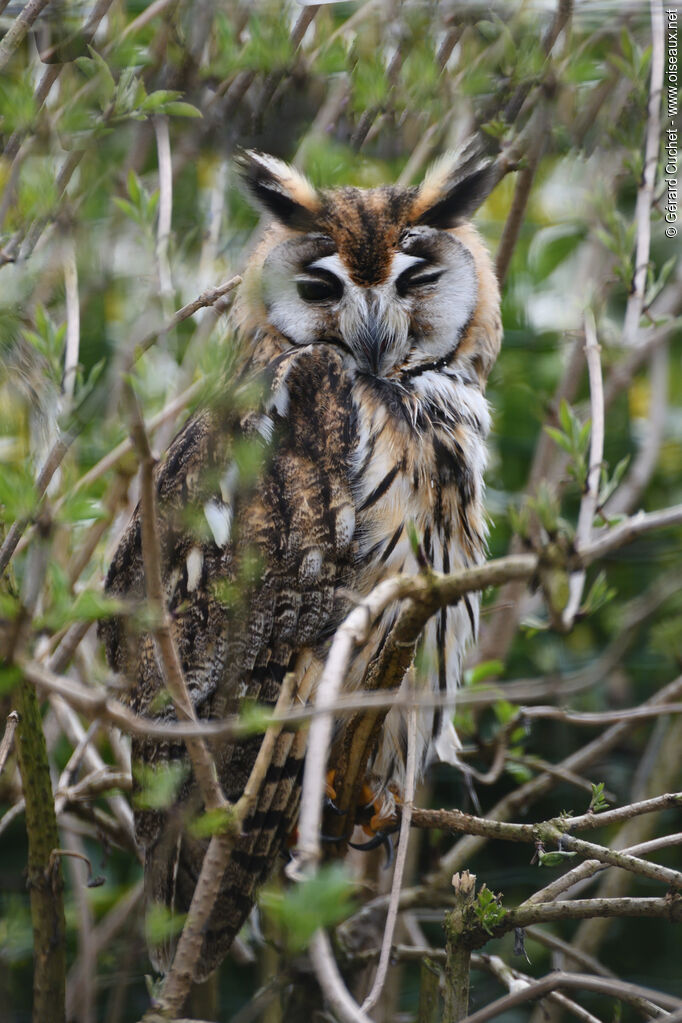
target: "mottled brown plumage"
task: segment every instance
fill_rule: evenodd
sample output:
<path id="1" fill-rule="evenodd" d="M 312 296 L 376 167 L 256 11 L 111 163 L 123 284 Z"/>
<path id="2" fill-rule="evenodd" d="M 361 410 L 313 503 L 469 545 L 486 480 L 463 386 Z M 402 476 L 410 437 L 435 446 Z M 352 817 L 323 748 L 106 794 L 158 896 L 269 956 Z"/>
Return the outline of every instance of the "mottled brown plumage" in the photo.
<path id="1" fill-rule="evenodd" d="M 486 541 L 481 488 L 489 417 L 482 390 L 500 343 L 499 296 L 489 259 L 476 231 L 461 219 L 480 202 L 488 186 L 486 169 L 459 171 L 451 161 L 436 168 L 419 189 L 339 190 L 319 193 L 292 169 L 262 154 L 244 154 L 241 168 L 253 194 L 276 218 L 249 262 L 234 315 L 245 353 L 240 375 L 242 389 L 257 381 L 260 395 L 245 412 L 243 402 L 228 398 L 191 419 L 173 443 L 158 472 L 158 510 L 165 586 L 176 642 L 191 697 L 200 718 L 236 713 L 244 699 L 275 704 L 285 674 L 292 670 L 299 699 L 307 702 L 318 680 L 331 636 L 347 611 L 347 591 L 366 592 L 386 574 L 417 569 L 405 524 L 414 522 L 432 567 L 446 572 L 481 561 Z M 306 732 L 281 733 L 255 808 L 233 850 L 205 939 L 197 976 L 206 976 L 225 954 L 295 825 Z M 136 829 L 145 854 L 147 898 L 186 912 L 207 846 L 186 827 L 202 806 L 182 745 L 140 739 L 133 744 L 133 760 L 152 767 L 173 761 L 187 766 L 173 809 L 137 808 Z M 110 664 L 130 680 L 130 704 L 138 713 L 173 720 L 151 635 L 127 633 L 122 619 L 101 625 Z M 455 693 L 465 647 L 477 630 L 478 603 L 473 597 L 438 614 L 427 626 L 423 647 L 434 689 Z M 138 515 L 117 550 L 106 584 L 111 593 L 136 601 L 145 596 Z M 237 743 L 215 742 L 212 747 L 225 797 L 236 801 L 243 791 L 261 742 L 258 737 Z M 387 717 L 370 766 L 377 779 L 400 787 L 404 773 L 405 733 L 401 714 L 395 709 Z M 424 710 L 420 716 L 418 760 L 421 768 L 435 755 L 453 761 L 457 743 L 447 714 Z M 357 688 L 395 618 L 396 608 L 388 608 L 348 671 L 347 688 Z M 168 968 L 170 945 L 154 952 L 158 967 Z M 254 447 L 261 463 L 252 469 Z"/>

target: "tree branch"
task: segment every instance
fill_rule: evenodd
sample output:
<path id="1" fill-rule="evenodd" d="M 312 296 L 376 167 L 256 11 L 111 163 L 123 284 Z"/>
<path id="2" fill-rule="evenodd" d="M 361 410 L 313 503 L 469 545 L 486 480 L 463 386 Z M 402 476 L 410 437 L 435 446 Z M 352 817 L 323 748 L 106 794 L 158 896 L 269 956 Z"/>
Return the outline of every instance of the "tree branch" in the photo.
<path id="1" fill-rule="evenodd" d="M 682 1003 L 673 997 L 641 986 L 622 981 L 582 974 L 571 974 L 560 972 L 554 972 L 522 989 L 501 998 L 475 1013 L 467 1017 L 463 1023 L 483 1023 L 527 1001 L 535 1000 L 557 989 L 567 988 L 600 992 L 625 1001 L 645 997 L 665 1008 L 678 1008 Z"/>
<path id="2" fill-rule="evenodd" d="M 626 346 L 633 346 L 639 342 L 639 325 L 642 313 L 649 261 L 651 228 L 650 216 L 654 193 L 660 141 L 660 114 L 664 69 L 664 19 L 660 0 L 651 0 L 651 34 L 652 46 L 651 69 L 643 174 L 637 197 L 635 216 L 637 239 L 635 254 L 635 265 L 630 296 L 627 303 L 623 328 L 622 343 Z"/>

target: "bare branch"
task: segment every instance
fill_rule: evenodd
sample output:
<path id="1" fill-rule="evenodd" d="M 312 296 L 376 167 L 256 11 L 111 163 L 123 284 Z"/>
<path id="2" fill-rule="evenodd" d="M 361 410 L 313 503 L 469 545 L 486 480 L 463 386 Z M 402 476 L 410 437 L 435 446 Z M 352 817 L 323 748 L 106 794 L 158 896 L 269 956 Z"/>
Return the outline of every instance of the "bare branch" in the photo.
<path id="1" fill-rule="evenodd" d="M 161 555 L 156 507 L 156 485 L 154 477 L 154 461 L 139 408 L 131 388 L 128 384 L 126 390 L 131 418 L 131 429 L 133 440 L 141 461 L 141 519 L 142 549 L 147 598 L 158 622 L 153 632 L 166 687 L 172 698 L 178 718 L 196 723 L 195 710 L 187 689 L 182 668 L 175 644 L 162 580 Z M 218 779 L 214 761 L 203 739 L 187 738 L 185 743 L 204 802 L 208 809 L 224 808 L 226 804 Z"/>
<path id="2" fill-rule="evenodd" d="M 226 822 L 226 829 L 212 836 L 204 858 L 185 923 L 180 936 L 170 972 L 166 976 L 160 1001 L 163 1014 L 174 1016 L 180 1011 L 192 984 L 195 966 L 201 953 L 205 928 L 216 900 L 234 841 L 253 804 L 271 761 L 274 745 L 281 730 L 281 725 L 272 725 L 266 731 L 244 792 Z M 289 672 L 282 685 L 276 707 L 281 711 L 291 702 L 295 675 Z"/>
<path id="3" fill-rule="evenodd" d="M 600 992 L 630 1002 L 634 997 L 638 1000 L 644 997 L 666 1008 L 676 1009 L 682 1004 L 672 996 L 637 985 L 619 980 L 582 974 L 571 974 L 560 972 L 554 972 L 522 989 L 497 1000 L 481 1010 L 467 1017 L 463 1023 L 484 1023 L 524 1002 L 537 999 L 557 989 L 568 988 Z"/>
<path id="4" fill-rule="evenodd" d="M 648 813 L 653 813 L 673 807 L 682 806 L 682 792 L 667 794 L 599 813 L 587 813 L 577 817 L 563 816 L 556 817 L 543 824 L 514 824 L 471 815 L 459 810 L 427 810 L 414 807 L 413 816 L 414 826 L 418 828 L 437 828 L 517 842 L 536 842 L 541 835 L 540 830 L 546 827 L 556 829 L 562 843 L 567 843 L 567 833 L 574 830 L 590 829 L 612 825 Z"/>
<path id="5" fill-rule="evenodd" d="M 134 448 L 132 438 L 128 437 L 119 444 L 77 480 L 69 493 L 69 497 L 89 486 L 108 472 L 128 453 Z M 145 428 L 148 434 L 152 433 L 160 427 L 176 418 L 178 414 L 186 409 L 205 385 L 205 380 L 197 380 L 169 402 L 164 408 L 145 423 Z M 66 496 L 55 503 L 55 511 L 59 510 L 66 499 Z"/>
<path id="6" fill-rule="evenodd" d="M 547 114 L 544 103 L 541 99 L 536 109 L 532 123 L 529 127 L 529 135 L 526 159 L 516 181 L 513 199 L 498 248 L 495 267 L 498 281 L 501 287 L 504 283 L 520 233 L 533 183 L 547 139 Z"/>
<path id="7" fill-rule="evenodd" d="M 337 967 L 326 932 L 320 928 L 314 935 L 310 943 L 309 953 L 316 977 L 330 1005 L 343 1023 L 371 1023 L 370 1019 L 352 998 L 345 985 Z"/>
<path id="8" fill-rule="evenodd" d="M 580 726 L 592 727 L 606 725 L 627 720 L 645 720 L 673 714 L 682 713 L 682 703 L 671 703 L 659 706 L 641 706 L 606 712 L 581 712 L 567 710 L 559 707 L 547 706 L 524 707 L 520 714 L 524 718 L 528 720 L 537 719 L 553 719 Z"/>
<path id="9" fill-rule="evenodd" d="M 399 906 L 399 898 L 402 887 L 415 793 L 416 768 L 417 712 L 415 708 L 407 715 L 407 756 L 405 782 L 401 812 L 401 820 L 399 842 L 389 904 L 377 973 L 371 990 L 362 1005 L 362 1010 L 367 1012 L 377 1004 L 387 975 Z"/>
<path id="10" fill-rule="evenodd" d="M 64 243 L 64 271 L 66 310 L 66 321 L 67 327 L 64 360 L 64 373 L 62 385 L 63 391 L 68 400 L 72 399 L 74 390 L 79 358 L 80 338 L 80 312 L 76 252 L 73 234 L 69 232 Z"/>
<path id="11" fill-rule="evenodd" d="M 569 834 L 564 834 L 560 841 L 560 848 L 575 852 L 587 859 L 595 859 L 610 866 L 619 867 L 637 875 L 659 881 L 672 887 L 682 891 L 682 873 L 622 852 L 611 850 L 599 845 L 576 838 Z"/>
<path id="12" fill-rule="evenodd" d="M 173 294 L 172 278 L 168 252 L 171 232 L 173 194 L 172 165 L 168 119 L 162 115 L 152 118 L 156 137 L 159 185 L 159 198 L 156 254 L 160 293 L 162 302 L 165 306 L 172 300 Z"/>
<path id="13" fill-rule="evenodd" d="M 49 453 L 36 481 L 35 490 L 37 503 L 42 498 L 54 474 L 64 458 L 75 438 L 74 434 L 66 433 L 56 441 Z M 14 522 L 10 528 L 0 549 L 0 575 L 3 574 L 13 555 L 29 520 L 21 519 Z"/>
<path id="14" fill-rule="evenodd" d="M 523 904 L 532 904 L 545 903 L 561 897 L 577 887 L 582 882 L 607 869 L 609 865 L 597 860 L 586 860 L 529 897 Z M 682 844 L 682 833 L 678 833 L 641 843 L 621 850 L 626 853 L 639 856 L 648 854 L 662 848 Z"/>
<path id="15" fill-rule="evenodd" d="M 311 865 L 315 865 L 320 857 L 320 837 L 325 776 L 325 767 L 330 746 L 333 718 L 330 708 L 336 701 L 344 679 L 346 666 L 355 645 L 364 642 L 368 636 L 372 621 L 391 603 L 401 595 L 401 579 L 397 578 L 382 582 L 353 610 L 336 632 L 316 694 L 315 705 L 320 712 L 310 728 L 302 785 L 301 812 L 298 828 L 298 843 L 287 869 L 287 875 L 298 880 L 307 874 Z M 323 949 L 318 948 L 321 962 L 324 958 Z"/>
<path id="16" fill-rule="evenodd" d="M 598 737 L 566 758 L 559 766 L 572 771 L 582 771 L 598 757 L 604 756 L 622 740 L 634 726 L 635 722 L 627 720 L 613 725 Z M 495 821 L 504 821 L 521 808 L 526 808 L 551 787 L 552 779 L 547 773 L 533 779 L 503 798 L 488 814 L 488 819 Z M 482 837 L 467 836 L 458 841 L 456 845 L 443 856 L 436 872 L 427 879 L 427 883 L 442 889 L 446 888 L 453 873 L 469 862 L 482 843 Z M 682 695 L 682 675 L 651 697 L 642 705 L 649 707 L 659 705 Z"/>
<path id="17" fill-rule="evenodd" d="M 600 351 L 597 339 L 595 322 L 591 310 L 587 310 L 584 318 L 585 340 L 585 354 L 587 362 L 590 388 L 591 434 L 589 465 L 584 493 L 581 502 L 574 543 L 577 550 L 581 551 L 590 541 L 593 523 L 597 508 L 600 479 L 603 459 L 604 435 L 604 406 Z M 570 630 L 579 609 L 585 582 L 585 571 L 581 570 L 569 576 L 569 597 L 561 617 L 563 627 Z"/>
<path id="18" fill-rule="evenodd" d="M 29 0 L 22 9 L 0 42 L 0 71 L 6 66 L 15 51 L 22 43 L 27 33 L 49 2 L 49 0 Z"/>
<path id="19" fill-rule="evenodd" d="M 145 26 L 168 7 L 177 3 L 177 0 L 154 0 L 135 18 L 124 28 L 120 35 L 120 41 L 122 41 Z"/>
<path id="20" fill-rule="evenodd" d="M 0 772 L 1 774 L 12 747 L 14 736 L 19 720 L 19 715 L 15 710 L 8 715 L 4 734 L 0 746 Z"/>
<path id="21" fill-rule="evenodd" d="M 639 339 L 639 325 L 642 314 L 650 252 L 651 223 L 650 219 L 655 187 L 656 172 L 660 142 L 660 116 L 664 69 L 664 22 L 662 6 L 658 0 L 651 0 L 651 32 L 652 46 L 651 69 L 643 174 L 637 197 L 635 216 L 637 239 L 635 254 L 635 266 L 631 291 L 626 307 L 622 341 L 625 346 L 635 346 Z"/>
<path id="22" fill-rule="evenodd" d="M 669 376 L 669 355 L 667 341 L 654 347 L 650 359 L 650 385 L 649 408 L 643 440 L 637 455 L 624 480 L 606 504 L 604 511 L 606 516 L 626 514 L 636 507 L 656 468 L 663 439 L 668 406 Z"/>

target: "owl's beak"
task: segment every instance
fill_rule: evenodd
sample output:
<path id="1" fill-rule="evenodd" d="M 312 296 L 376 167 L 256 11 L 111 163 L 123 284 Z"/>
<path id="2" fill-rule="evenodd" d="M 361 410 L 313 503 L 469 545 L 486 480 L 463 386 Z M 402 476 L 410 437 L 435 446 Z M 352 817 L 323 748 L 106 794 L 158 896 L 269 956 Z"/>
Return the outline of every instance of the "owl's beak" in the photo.
<path id="1" fill-rule="evenodd" d="M 361 323 L 353 340 L 353 344 L 360 367 L 374 375 L 378 375 L 381 366 L 382 358 L 387 348 L 388 338 L 385 326 L 378 318 L 374 309 L 369 308 L 366 319 Z"/>

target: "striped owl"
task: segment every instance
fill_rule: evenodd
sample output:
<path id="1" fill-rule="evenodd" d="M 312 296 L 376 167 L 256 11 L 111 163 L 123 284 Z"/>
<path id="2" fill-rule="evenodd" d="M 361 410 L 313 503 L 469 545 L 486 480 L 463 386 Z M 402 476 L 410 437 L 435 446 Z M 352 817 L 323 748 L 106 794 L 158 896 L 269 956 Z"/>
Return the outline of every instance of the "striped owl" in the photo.
<path id="1" fill-rule="evenodd" d="M 190 419 L 171 445 L 157 472 L 158 518 L 167 606 L 189 693 L 199 718 L 222 718 L 251 700 L 274 705 L 286 674 L 292 672 L 300 701 L 313 695 L 332 636 L 351 606 L 352 595 L 365 594 L 387 575 L 420 570 L 407 531 L 413 522 L 429 565 L 445 573 L 478 564 L 484 558 L 486 530 L 482 500 L 489 413 L 483 392 L 502 339 L 498 288 L 487 250 L 467 217 L 482 202 L 491 186 L 490 168 L 445 157 L 429 172 L 420 187 L 317 190 L 293 168 L 265 154 L 246 152 L 239 162 L 248 191 L 272 221 L 246 267 L 233 314 L 242 352 L 236 389 Z M 196 979 L 206 977 L 224 957 L 296 826 L 306 731 L 281 733 L 254 809 L 234 847 L 204 939 Z M 184 769 L 172 808 L 137 807 L 136 833 L 144 854 L 146 899 L 187 912 L 207 844 L 189 825 L 202 806 L 183 743 L 136 738 L 132 761 L 150 770 L 173 761 Z M 122 617 L 101 624 L 109 663 L 128 679 L 130 707 L 142 716 L 174 720 L 151 635 L 130 630 Z M 423 653 L 433 691 L 455 696 L 465 650 L 478 631 L 478 598 L 472 595 L 433 616 L 423 635 Z M 405 776 L 406 726 L 399 707 L 387 714 L 368 765 L 374 783 L 399 793 Z M 116 551 L 105 586 L 110 594 L 138 603 L 145 596 L 139 510 Z M 242 741 L 215 741 L 211 746 L 225 798 L 235 802 L 243 792 L 261 741 L 259 736 Z M 434 758 L 453 762 L 458 744 L 448 713 L 426 708 L 419 714 L 417 762 L 421 771 Z M 396 618 L 397 607 L 390 607 L 374 625 L 370 640 L 351 662 L 345 686 L 357 690 Z M 150 950 L 157 969 L 167 970 L 172 954 L 170 941 Z"/>

